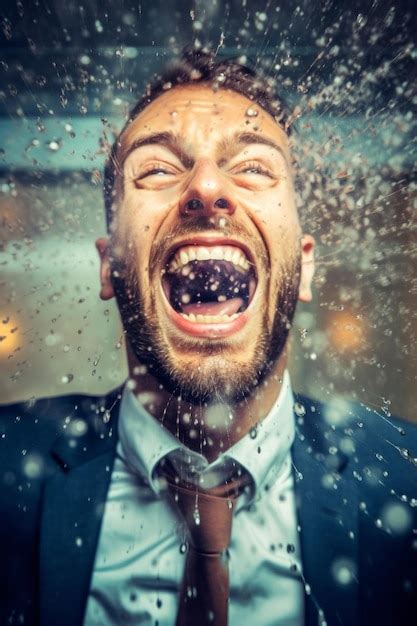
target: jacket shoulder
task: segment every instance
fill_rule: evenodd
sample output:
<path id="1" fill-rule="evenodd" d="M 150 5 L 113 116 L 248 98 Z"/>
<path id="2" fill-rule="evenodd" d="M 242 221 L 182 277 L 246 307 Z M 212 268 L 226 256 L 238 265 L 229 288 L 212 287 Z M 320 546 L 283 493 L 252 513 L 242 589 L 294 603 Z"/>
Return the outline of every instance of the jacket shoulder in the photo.
<path id="1" fill-rule="evenodd" d="M 377 480 L 383 481 L 391 489 L 409 493 L 414 492 L 417 479 L 417 425 L 413 423 L 361 404 L 338 398 L 323 402 L 297 394 L 295 406 L 298 433 L 307 439 L 314 449 L 318 450 L 329 463 L 332 456 L 345 456 L 350 470 L 349 475 L 359 482 Z"/>
<path id="2" fill-rule="evenodd" d="M 39 399 L 0 406 L 0 477 L 3 476 L 3 483 L 11 480 L 10 472 L 20 474 L 24 477 L 40 478 L 54 467 L 50 455 L 50 449 L 56 439 L 64 434 L 75 439 L 84 435 L 96 416 L 100 416 L 100 421 L 113 392 L 104 396 L 94 396 L 78 394 Z"/>

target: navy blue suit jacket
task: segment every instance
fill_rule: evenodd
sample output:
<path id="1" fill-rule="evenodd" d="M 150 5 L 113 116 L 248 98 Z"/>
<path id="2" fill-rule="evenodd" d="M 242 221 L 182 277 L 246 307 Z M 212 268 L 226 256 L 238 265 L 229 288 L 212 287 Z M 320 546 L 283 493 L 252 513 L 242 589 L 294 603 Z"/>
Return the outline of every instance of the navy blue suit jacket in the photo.
<path id="1" fill-rule="evenodd" d="M 292 451 L 304 574 L 308 591 L 306 598 L 306 626 L 316 626 L 318 608 L 323 612 L 328 626 L 417 626 L 417 436 L 415 426 L 391 419 L 358 405 L 346 405 L 344 416 L 339 408 L 340 427 L 328 422 L 336 408 L 298 396 L 296 407 L 297 432 Z M 115 454 L 120 389 L 105 397 L 67 396 L 2 407 L 0 413 L 0 625 L 23 624 L 27 626 L 82 626 L 101 522 Z"/>

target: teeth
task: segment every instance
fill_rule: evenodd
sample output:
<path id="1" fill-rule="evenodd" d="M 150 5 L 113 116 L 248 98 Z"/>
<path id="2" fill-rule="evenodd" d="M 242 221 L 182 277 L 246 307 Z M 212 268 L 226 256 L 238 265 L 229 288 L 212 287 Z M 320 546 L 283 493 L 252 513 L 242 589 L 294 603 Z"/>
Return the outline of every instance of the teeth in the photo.
<path id="1" fill-rule="evenodd" d="M 170 272 L 178 271 L 192 261 L 197 260 L 201 261 L 210 260 L 225 260 L 233 263 L 238 269 L 249 270 L 250 264 L 243 251 L 233 246 L 215 246 L 211 247 L 199 246 L 185 246 L 177 251 L 174 258 L 171 263 L 169 269 Z"/>
<path id="2" fill-rule="evenodd" d="M 239 263 L 241 256 L 240 252 L 237 249 L 233 254 L 232 258 L 232 262 L 236 265 L 239 265 Z"/>
<path id="3" fill-rule="evenodd" d="M 190 262 L 190 258 L 186 251 L 185 250 L 181 250 L 180 253 L 180 259 L 181 263 L 183 266 L 188 264 Z"/>
<path id="4" fill-rule="evenodd" d="M 208 260 L 212 257 L 210 257 L 210 252 L 205 248 L 198 248 L 196 252 L 196 256 L 197 260 Z"/>
<path id="5" fill-rule="evenodd" d="M 198 314 L 196 315 L 192 313 L 189 314 L 181 313 L 181 316 L 185 319 L 192 322 L 201 323 L 211 324 L 220 323 L 226 323 L 232 321 L 238 317 L 240 313 L 236 313 L 230 316 L 225 314 L 221 315 L 206 315 Z"/>

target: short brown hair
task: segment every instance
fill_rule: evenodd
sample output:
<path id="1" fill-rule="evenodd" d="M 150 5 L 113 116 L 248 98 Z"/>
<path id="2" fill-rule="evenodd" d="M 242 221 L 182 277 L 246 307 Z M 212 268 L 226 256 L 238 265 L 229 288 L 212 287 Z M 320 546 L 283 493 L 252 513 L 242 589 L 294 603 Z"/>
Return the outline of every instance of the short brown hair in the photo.
<path id="1" fill-rule="evenodd" d="M 211 83 L 214 89 L 223 88 L 230 89 L 252 100 L 269 113 L 284 130 L 289 135 L 287 124 L 288 118 L 285 105 L 275 92 L 274 81 L 266 78 L 247 65 L 243 65 L 239 59 L 224 59 L 218 58 L 212 53 L 200 50 L 186 48 L 178 59 L 168 65 L 161 75 L 155 76 L 147 86 L 144 94 L 133 107 L 123 128 L 113 145 L 104 170 L 104 200 L 107 228 L 109 229 L 112 221 L 114 209 L 115 183 L 118 170 L 117 154 L 119 146 L 119 140 L 124 131 L 143 110 L 160 95 L 170 89 L 182 85 L 204 83 Z"/>

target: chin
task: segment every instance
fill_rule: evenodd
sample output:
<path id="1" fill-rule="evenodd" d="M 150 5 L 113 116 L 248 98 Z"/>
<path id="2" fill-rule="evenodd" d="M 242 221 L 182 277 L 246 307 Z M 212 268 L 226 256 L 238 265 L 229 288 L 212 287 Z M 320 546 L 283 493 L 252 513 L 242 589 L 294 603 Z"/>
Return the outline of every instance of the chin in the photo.
<path id="1" fill-rule="evenodd" d="M 208 404 L 220 402 L 234 404 L 241 401 L 251 395 L 258 384 L 265 378 L 268 368 L 268 333 L 261 331 L 267 328 L 266 322 L 260 322 L 251 334 L 249 330 L 238 337 L 217 338 L 213 340 L 186 336 L 176 332 L 160 338 L 154 343 L 161 347 L 152 364 L 152 372 L 163 384 L 166 390 L 193 404 Z"/>

